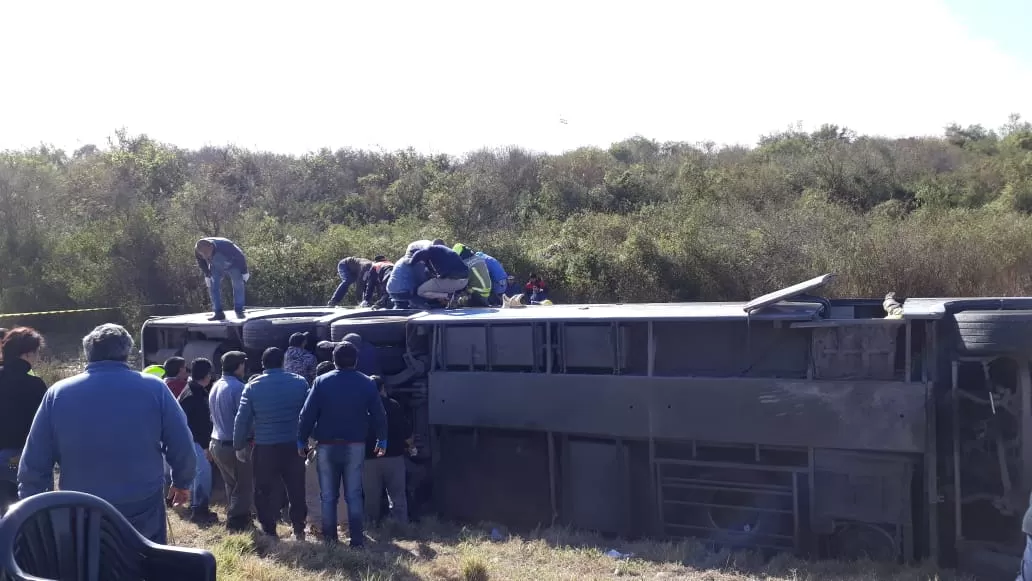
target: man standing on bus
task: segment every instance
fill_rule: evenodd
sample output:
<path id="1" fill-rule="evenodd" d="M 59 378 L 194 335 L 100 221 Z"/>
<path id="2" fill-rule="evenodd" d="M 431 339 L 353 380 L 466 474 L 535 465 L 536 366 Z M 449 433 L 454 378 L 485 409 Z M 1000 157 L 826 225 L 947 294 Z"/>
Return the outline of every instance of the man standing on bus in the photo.
<path id="1" fill-rule="evenodd" d="M 221 291 L 221 283 L 224 276 L 228 275 L 231 279 L 235 314 L 240 318 L 244 318 L 245 293 L 245 284 L 249 279 L 248 267 L 245 255 L 236 244 L 225 238 L 210 237 L 198 240 L 195 246 L 195 252 L 197 263 L 204 277 L 211 296 L 213 312 L 212 321 L 225 320 L 222 304 Z"/>

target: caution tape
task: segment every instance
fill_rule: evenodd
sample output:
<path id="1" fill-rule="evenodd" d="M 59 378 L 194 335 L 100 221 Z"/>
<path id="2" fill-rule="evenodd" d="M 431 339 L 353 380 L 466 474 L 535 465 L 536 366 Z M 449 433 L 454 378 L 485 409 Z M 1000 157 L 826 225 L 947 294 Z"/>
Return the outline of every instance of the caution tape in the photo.
<path id="1" fill-rule="evenodd" d="M 47 311 L 16 313 L 6 314 L 0 314 L 0 318 L 8 318 L 34 316 L 54 315 L 59 314 L 67 314 L 116 310 L 120 310 L 125 307 L 100 307 L 96 308 L 72 309 Z M 153 304 L 149 305 L 141 305 L 141 308 L 159 307 L 166 306 L 170 307 L 181 306 L 177 304 Z"/>

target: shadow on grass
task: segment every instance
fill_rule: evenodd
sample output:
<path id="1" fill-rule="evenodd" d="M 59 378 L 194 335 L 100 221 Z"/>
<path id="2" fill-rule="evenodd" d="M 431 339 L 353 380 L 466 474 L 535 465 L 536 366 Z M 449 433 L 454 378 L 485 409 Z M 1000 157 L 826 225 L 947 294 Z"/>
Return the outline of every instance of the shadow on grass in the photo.
<path id="1" fill-rule="evenodd" d="M 345 543 L 327 545 L 317 541 L 297 542 L 286 538 L 272 539 L 256 532 L 250 534 L 229 536 L 222 539 L 215 551 L 221 570 L 230 570 L 234 568 L 233 555 L 252 554 L 275 562 L 287 568 L 344 575 L 347 579 L 358 579 L 364 581 L 419 581 L 423 578 L 414 573 L 407 564 L 412 554 L 390 543 L 370 542 L 363 549 L 352 549 Z"/>

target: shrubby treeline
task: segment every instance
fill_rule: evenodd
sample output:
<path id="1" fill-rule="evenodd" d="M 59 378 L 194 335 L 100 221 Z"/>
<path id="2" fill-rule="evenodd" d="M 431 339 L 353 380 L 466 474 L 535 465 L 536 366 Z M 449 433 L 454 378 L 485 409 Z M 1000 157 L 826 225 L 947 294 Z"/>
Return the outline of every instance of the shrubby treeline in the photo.
<path id="1" fill-rule="evenodd" d="M 403 151 L 322 150 L 297 157 L 226 147 L 186 150 L 118 130 L 105 149 L 87 145 L 70 154 L 48 146 L 0 153 L 0 312 L 120 305 L 131 313 L 142 304 L 175 303 L 190 309 L 206 308 L 205 289 L 193 259 L 192 244 L 201 235 L 228 236 L 245 248 L 253 269 L 248 304 L 324 304 L 336 283 L 335 263 L 345 255 L 400 255 L 410 240 L 437 237 L 483 247 L 520 278 L 535 269 L 549 279 L 556 300 L 594 302 L 746 299 L 827 271 L 840 274 L 833 295 L 880 296 L 889 290 L 911 296 L 1032 294 L 1032 125 L 1014 116 L 1001 129 L 949 126 L 942 137 L 894 139 L 863 136 L 830 124 L 810 133 L 795 128 L 762 137 L 755 147 L 717 147 L 709 143 L 660 143 L 636 136 L 605 149 L 583 148 L 560 155 L 538 155 L 519 148 L 476 151 L 460 158 Z"/>

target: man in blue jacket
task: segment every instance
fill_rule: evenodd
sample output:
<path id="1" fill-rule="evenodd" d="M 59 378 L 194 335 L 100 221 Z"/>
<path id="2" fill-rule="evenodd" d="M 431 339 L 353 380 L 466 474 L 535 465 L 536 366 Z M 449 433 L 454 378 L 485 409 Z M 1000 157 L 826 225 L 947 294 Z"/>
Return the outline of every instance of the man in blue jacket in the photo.
<path id="1" fill-rule="evenodd" d="M 470 269 L 456 252 L 452 249 L 442 245 L 432 245 L 426 248 L 417 251 L 412 255 L 411 262 L 415 264 L 425 264 L 430 272 L 431 277 L 417 288 L 417 295 L 429 301 L 439 301 L 446 304 L 451 299 L 453 294 L 461 291 L 467 287 Z"/>
<path id="2" fill-rule="evenodd" d="M 122 513 L 142 535 L 156 543 L 166 543 L 166 511 L 164 493 L 166 459 L 171 469 L 173 505 L 186 504 L 197 467 L 194 440 L 181 407 L 160 378 L 130 369 L 127 361 L 135 346 L 131 335 L 120 325 L 106 324 L 96 328 L 82 340 L 87 364 L 83 373 L 56 383 L 46 393 L 33 421 L 20 461 L 18 474 L 19 494 L 21 499 L 53 489 L 55 462 L 60 467 L 60 489 L 88 493 L 106 500 Z"/>
<path id="3" fill-rule="evenodd" d="M 396 261 L 386 284 L 386 289 L 395 309 L 421 308 L 425 307 L 424 301 L 417 296 L 417 289 L 430 277 L 424 264 L 413 264 L 410 256 L 406 255 Z"/>
<path id="4" fill-rule="evenodd" d="M 306 443 L 310 437 L 318 441 L 317 456 L 322 506 L 322 539 L 329 544 L 337 542 L 337 508 L 342 480 L 345 490 L 351 547 L 360 547 L 364 543 L 362 478 L 366 438 L 369 433 L 371 424 L 377 440 L 374 449 L 375 456 L 383 456 L 387 447 L 387 427 L 386 414 L 374 380 L 354 370 L 358 359 L 358 350 L 349 343 L 342 343 L 335 348 L 333 354 L 335 370 L 317 378 L 313 384 L 302 409 L 296 437 L 297 455 L 305 457 Z"/>
<path id="5" fill-rule="evenodd" d="M 285 484 L 294 538 L 304 540 L 307 511 L 304 480 L 305 476 L 304 458 L 297 455 L 294 447 L 300 413 L 307 396 L 308 383 L 303 377 L 283 370 L 284 353 L 280 348 L 272 347 L 265 350 L 262 357 L 263 373 L 247 384 L 241 395 L 240 406 L 234 422 L 233 446 L 241 463 L 247 461 L 248 437 L 253 427 L 254 441 L 252 456 L 255 487 L 255 505 L 259 522 L 265 535 L 276 536 L 276 524 L 282 504 L 279 492 Z"/>
<path id="6" fill-rule="evenodd" d="M 233 242 L 225 238 L 210 237 L 199 239 L 195 245 L 195 256 L 210 293 L 213 309 L 213 315 L 210 320 L 225 320 L 225 315 L 222 308 L 221 283 L 224 276 L 228 274 L 231 280 L 233 293 L 234 309 L 238 318 L 244 318 L 245 294 L 245 284 L 249 279 L 247 261 L 241 249 Z"/>

